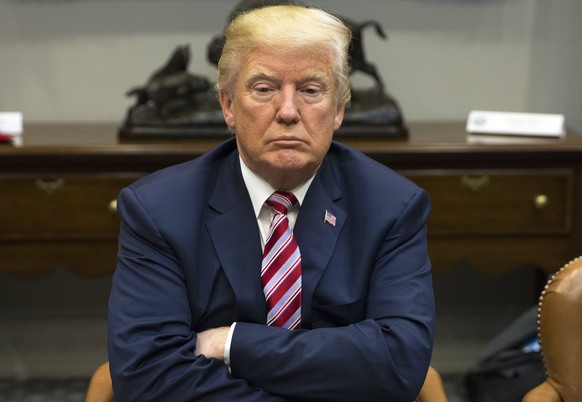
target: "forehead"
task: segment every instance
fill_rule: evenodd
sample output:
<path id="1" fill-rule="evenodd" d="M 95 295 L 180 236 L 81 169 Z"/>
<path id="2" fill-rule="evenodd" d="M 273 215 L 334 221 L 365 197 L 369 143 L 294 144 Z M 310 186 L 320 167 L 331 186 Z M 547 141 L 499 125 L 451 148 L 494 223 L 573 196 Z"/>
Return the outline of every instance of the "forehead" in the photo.
<path id="1" fill-rule="evenodd" d="M 246 55 L 241 74 L 245 81 L 253 76 L 266 75 L 279 79 L 304 79 L 310 77 L 317 78 L 323 80 L 331 80 L 333 75 L 330 52 L 317 48 L 292 48 L 283 50 L 279 49 L 256 48 L 249 51 Z"/>

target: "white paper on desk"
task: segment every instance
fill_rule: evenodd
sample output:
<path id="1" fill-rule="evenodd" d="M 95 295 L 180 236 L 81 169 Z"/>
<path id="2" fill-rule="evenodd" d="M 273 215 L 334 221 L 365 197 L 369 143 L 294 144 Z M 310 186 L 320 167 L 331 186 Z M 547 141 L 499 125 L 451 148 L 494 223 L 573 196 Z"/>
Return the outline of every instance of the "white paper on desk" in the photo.
<path id="1" fill-rule="evenodd" d="M 556 114 L 526 113 L 516 113 L 475 110 L 470 112 L 467 122 L 466 130 L 470 133 L 475 134 L 508 135 L 530 136 L 551 137 L 562 137 L 565 135 L 564 122 L 564 115 Z"/>
<path id="2" fill-rule="evenodd" d="M 21 112 L 0 112 L 0 132 L 4 134 L 14 136 L 20 136 L 23 132 L 23 117 Z"/>
<path id="3" fill-rule="evenodd" d="M 465 137 L 468 144 L 484 144 L 488 145 L 495 144 L 493 145 L 503 144 L 507 145 L 540 144 L 554 144 L 558 142 L 564 141 L 564 137 L 534 136 L 503 135 L 474 134 L 470 133 Z"/>

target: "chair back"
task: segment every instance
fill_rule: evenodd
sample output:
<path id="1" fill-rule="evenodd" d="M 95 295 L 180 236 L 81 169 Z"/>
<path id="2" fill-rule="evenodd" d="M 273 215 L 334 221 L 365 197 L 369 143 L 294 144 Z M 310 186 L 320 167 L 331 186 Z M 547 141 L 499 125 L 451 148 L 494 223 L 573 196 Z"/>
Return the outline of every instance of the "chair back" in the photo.
<path id="1" fill-rule="evenodd" d="M 415 402 L 446 402 L 448 401 L 442 379 L 438 371 L 434 367 L 430 366 L 428 370 L 426 378 L 421 390 Z"/>
<path id="2" fill-rule="evenodd" d="M 114 398 L 111 378 L 109 370 L 109 363 L 105 362 L 95 370 L 90 381 L 87 392 L 85 402 L 113 402 Z"/>
<path id="3" fill-rule="evenodd" d="M 582 379 L 582 256 L 565 265 L 550 278 L 540 297 L 538 320 L 539 336 L 543 360 L 547 375 L 548 381 L 560 395 L 564 402 L 582 402 L 582 386 L 580 386 Z"/>

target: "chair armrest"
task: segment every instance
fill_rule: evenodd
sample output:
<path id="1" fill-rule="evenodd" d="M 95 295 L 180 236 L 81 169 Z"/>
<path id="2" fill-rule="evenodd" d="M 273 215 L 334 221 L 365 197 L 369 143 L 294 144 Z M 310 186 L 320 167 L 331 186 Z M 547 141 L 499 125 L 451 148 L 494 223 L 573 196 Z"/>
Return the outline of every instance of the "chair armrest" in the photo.
<path id="1" fill-rule="evenodd" d="M 546 381 L 529 391 L 522 400 L 522 402 L 563 402 L 560 396 L 553 386 L 548 382 Z"/>

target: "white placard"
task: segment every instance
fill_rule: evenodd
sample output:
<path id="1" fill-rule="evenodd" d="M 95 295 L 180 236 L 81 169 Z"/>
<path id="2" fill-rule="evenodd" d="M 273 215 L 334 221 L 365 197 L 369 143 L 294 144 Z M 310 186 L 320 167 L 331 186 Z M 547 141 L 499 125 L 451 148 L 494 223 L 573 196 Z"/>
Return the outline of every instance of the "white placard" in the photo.
<path id="1" fill-rule="evenodd" d="M 565 136 L 564 121 L 564 115 L 556 114 L 522 113 L 487 111 L 476 110 L 470 112 L 467 123 L 466 129 L 469 133 L 482 134 L 509 135 L 559 137 Z"/>
<path id="2" fill-rule="evenodd" d="M 0 112 L 0 133 L 13 136 L 18 136 L 22 134 L 23 130 L 23 117 L 21 112 Z"/>

